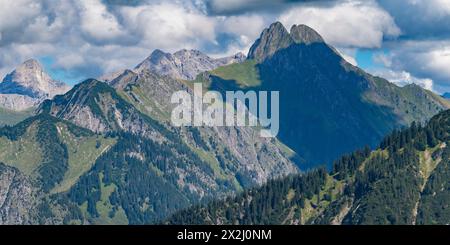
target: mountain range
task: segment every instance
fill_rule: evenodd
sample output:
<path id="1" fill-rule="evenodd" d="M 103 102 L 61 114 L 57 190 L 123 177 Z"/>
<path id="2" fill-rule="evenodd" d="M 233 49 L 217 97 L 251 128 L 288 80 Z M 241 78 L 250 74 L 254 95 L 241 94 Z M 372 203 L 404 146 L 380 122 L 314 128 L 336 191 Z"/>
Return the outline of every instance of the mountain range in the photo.
<path id="1" fill-rule="evenodd" d="M 375 77 L 348 63 L 315 31 L 305 25 L 294 25 L 289 32 L 278 22 L 264 30 L 247 55 L 238 54 L 231 57 L 215 59 L 194 50 L 184 50 L 171 54 L 156 50 L 136 67 L 94 79 L 88 79 L 71 88 L 50 78 L 36 61 L 27 61 L 6 77 L 0 85 L 0 93 L 6 96 L 22 96 L 34 102 L 0 110 L 0 118 L 8 118 L 7 126 L 0 128 L 0 224 L 151 224 L 160 222 L 177 223 L 287 223 L 291 224 L 328 223 L 333 218 L 342 223 L 420 223 L 432 218 L 438 223 L 446 219 L 435 219 L 418 196 L 424 194 L 430 178 L 441 178 L 440 169 L 448 159 L 446 154 L 448 129 L 446 112 L 434 117 L 426 127 L 417 126 L 449 107 L 449 102 L 437 95 L 416 85 L 399 87 L 379 77 Z M 280 90 L 280 133 L 278 138 L 261 138 L 257 127 L 173 127 L 170 121 L 170 113 L 175 105 L 169 102 L 173 92 L 182 90 L 192 94 L 193 82 L 202 82 L 204 87 L 222 92 L 229 90 Z M 410 130 L 398 131 L 381 141 L 391 131 L 407 126 L 416 121 Z M 366 149 L 343 157 L 332 165 L 334 160 L 367 144 Z M 330 170 L 310 170 L 320 164 L 325 164 Z M 408 210 L 414 216 L 398 215 L 397 210 Z M 354 216 L 337 212 L 346 206 Z M 371 210 L 386 206 L 387 212 Z M 378 190 L 392 190 L 383 196 Z M 392 216 L 378 218 L 380 212 Z M 24 110 L 28 113 L 9 117 Z M 383 203 L 397 200 L 399 204 Z M 229 205 L 237 208 L 228 212 Z"/>
<path id="2" fill-rule="evenodd" d="M 158 49 L 153 51 L 149 57 L 148 57 L 134 68 L 133 71 L 137 73 L 147 70 L 162 76 L 169 76 L 176 79 L 192 80 L 201 72 L 212 70 L 218 67 L 244 61 L 246 57 L 243 53 L 238 53 L 233 56 L 220 58 L 212 58 L 205 54 L 197 50 L 190 50 L 182 49 L 172 54 L 164 52 Z M 107 74 L 99 78 L 99 80 L 109 82 L 116 78 L 125 71 L 119 71 L 109 74 Z"/>
<path id="3" fill-rule="evenodd" d="M 239 192 L 250 187 L 263 184 L 269 180 L 298 172 L 298 168 L 289 159 L 293 153 L 278 140 L 261 138 L 255 129 L 242 127 L 224 128 L 173 128 L 169 122 L 170 94 L 181 89 L 193 92 L 181 81 L 167 76 L 163 77 L 146 70 L 138 74 L 130 72 L 129 76 L 121 76 L 109 85 L 94 79 L 87 80 L 75 86 L 65 94 L 43 102 L 36 111 L 36 115 L 14 126 L 7 126 L 0 130 L 0 161 L 4 163 L 5 174 L 0 179 L 5 178 L 4 192 L 0 200 L 15 200 L 2 205 L 3 223 L 86 224 L 123 223 L 138 224 L 155 222 L 182 208 L 219 197 Z M 21 173 L 27 186 L 11 182 L 10 173 Z M 15 212 L 15 202 L 22 202 L 30 212 Z M 13 194 L 23 189 L 27 189 L 19 198 Z"/>

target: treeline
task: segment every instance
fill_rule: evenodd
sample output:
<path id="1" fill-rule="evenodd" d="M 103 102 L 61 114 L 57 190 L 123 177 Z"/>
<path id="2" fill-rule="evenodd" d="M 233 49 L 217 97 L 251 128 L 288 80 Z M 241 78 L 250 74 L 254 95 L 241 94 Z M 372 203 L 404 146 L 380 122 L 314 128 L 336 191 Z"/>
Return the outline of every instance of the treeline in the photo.
<path id="1" fill-rule="evenodd" d="M 334 162 L 332 170 L 328 173 L 322 169 L 283 179 L 271 181 L 261 187 L 247 191 L 235 197 L 214 201 L 207 205 L 193 207 L 179 212 L 162 223 L 169 224 L 295 224 L 299 223 L 322 224 L 338 223 L 349 224 L 450 224 L 450 212 L 446 207 L 450 201 L 450 185 L 448 181 L 450 174 L 450 111 L 445 111 L 432 118 L 426 126 L 414 123 L 409 128 L 394 131 L 382 141 L 379 148 L 372 151 L 367 147 L 344 156 Z M 426 161 L 440 161 L 428 180 L 424 179 L 421 169 L 425 163 L 423 158 L 425 149 L 433 156 Z M 319 193 L 331 186 L 342 188 L 335 198 Z M 327 199 L 328 202 L 311 201 L 313 197 Z M 307 199 L 310 205 L 306 208 L 304 204 Z M 307 216 L 307 221 L 301 218 Z"/>
<path id="2" fill-rule="evenodd" d="M 448 118 L 450 114 L 448 110 L 433 117 L 427 125 L 423 127 L 419 124 L 413 122 L 410 127 L 402 130 L 395 130 L 389 135 L 383 139 L 379 147 L 384 150 L 386 149 L 390 152 L 394 152 L 407 146 L 411 146 L 420 151 L 424 151 L 428 147 L 435 147 L 439 141 L 447 141 L 449 136 L 449 131 Z"/>
<path id="3" fill-rule="evenodd" d="M 325 168 L 320 168 L 300 176 L 291 176 L 284 179 L 270 181 L 262 187 L 250 189 L 235 197 L 230 197 L 224 200 L 216 200 L 206 206 L 196 206 L 187 210 L 181 211 L 174 215 L 164 223 L 171 224 L 216 224 L 217 222 L 223 224 L 279 224 L 283 222 L 280 214 L 285 212 L 288 207 L 297 206 L 304 207 L 306 199 L 311 199 L 314 195 L 318 195 L 326 181 L 327 175 Z M 290 191 L 294 191 L 293 195 L 287 200 L 287 196 Z"/>
<path id="4" fill-rule="evenodd" d="M 209 196 L 210 187 L 200 180 L 201 176 L 192 171 L 186 170 L 194 167 L 213 177 L 214 173 L 210 165 L 203 161 L 184 144 L 176 144 L 168 142 L 159 143 L 137 135 L 122 132 L 110 133 L 109 137 L 117 137 L 118 141 L 111 149 L 100 157 L 90 171 L 82 176 L 75 186 L 71 188 L 68 194 L 68 198 L 79 205 L 87 203 L 87 210 L 91 218 L 99 218 L 99 212 L 96 205 L 100 201 L 111 204 L 110 217 L 113 217 L 120 207 L 124 210 L 130 224 L 145 224 L 152 223 L 180 209 L 185 208 L 192 204 L 201 202 L 202 197 L 188 187 L 195 186 L 205 191 L 204 195 Z M 107 200 L 101 200 L 102 190 L 102 185 L 107 186 L 115 185 L 115 189 L 109 196 Z M 186 184 L 184 189 L 180 189 L 178 185 L 181 177 Z M 183 171 L 186 176 L 180 177 L 179 171 Z M 225 190 L 231 183 L 221 186 Z"/>
<path id="5" fill-rule="evenodd" d="M 42 163 L 39 169 L 40 181 L 42 183 L 42 187 L 45 192 L 49 192 L 55 185 L 63 180 L 65 174 L 68 169 L 68 152 L 67 147 L 60 139 L 55 121 L 54 121 L 49 117 L 45 117 L 38 121 L 38 127 L 36 137 L 42 152 Z"/>
<path id="6" fill-rule="evenodd" d="M 76 136 L 86 136 L 94 134 L 91 131 L 78 127 L 71 123 L 60 120 L 47 114 L 40 114 L 38 115 L 27 119 L 14 126 L 6 126 L 0 129 L 0 136 L 4 136 L 13 141 L 17 141 L 20 137 L 24 135 L 31 125 L 34 125 L 36 129 L 36 140 L 39 145 L 39 149 L 31 149 L 36 151 L 40 150 L 42 155 L 41 163 L 38 170 L 39 176 L 38 180 L 41 185 L 42 189 L 46 192 L 50 191 L 57 183 L 61 182 L 68 168 L 68 154 L 67 147 L 60 139 L 57 128 L 58 123 L 64 124 L 71 133 Z"/>

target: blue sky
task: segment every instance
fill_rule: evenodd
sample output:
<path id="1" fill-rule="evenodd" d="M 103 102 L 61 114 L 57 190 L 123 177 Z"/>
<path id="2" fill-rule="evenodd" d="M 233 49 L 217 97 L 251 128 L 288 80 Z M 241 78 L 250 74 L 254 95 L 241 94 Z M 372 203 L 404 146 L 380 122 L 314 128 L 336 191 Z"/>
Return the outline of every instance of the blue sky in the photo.
<path id="1" fill-rule="evenodd" d="M 292 24 L 307 24 L 319 32 L 329 44 L 334 45 L 348 61 L 400 85 L 415 83 L 439 93 L 450 91 L 450 13 L 450 0 L 336 0 L 183 0 L 131 0 L 66 0 L 62 1 L 42 0 L 0 0 L 0 77 L 12 71 L 18 64 L 30 58 L 38 58 L 54 78 L 73 84 L 83 79 L 133 67 L 148 56 L 156 48 L 171 52 L 184 48 L 200 50 L 213 56 L 225 56 L 241 51 L 245 53 L 264 28 L 274 21 L 280 21 L 289 29 Z"/>
<path id="2" fill-rule="evenodd" d="M 52 78 L 56 80 L 63 81 L 72 85 L 82 81 L 87 78 L 86 77 L 85 75 L 81 73 L 72 74 L 71 75 L 70 70 L 65 69 L 61 69 L 57 67 L 54 67 L 55 61 L 55 59 L 51 56 L 39 56 L 41 57 L 36 57 L 36 58 L 44 67 L 46 71 Z"/>

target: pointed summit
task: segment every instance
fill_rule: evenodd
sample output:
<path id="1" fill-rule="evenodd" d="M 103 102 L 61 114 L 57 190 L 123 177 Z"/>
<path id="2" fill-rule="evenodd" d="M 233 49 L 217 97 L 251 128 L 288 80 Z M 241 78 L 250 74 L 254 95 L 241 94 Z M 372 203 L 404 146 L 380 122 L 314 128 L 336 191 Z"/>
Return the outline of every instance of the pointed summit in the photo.
<path id="1" fill-rule="evenodd" d="M 32 70 L 36 70 L 43 71 L 42 65 L 36 60 L 34 59 L 29 59 L 22 63 L 17 69 L 17 70 L 22 69 L 27 70 L 25 69 Z"/>
<path id="2" fill-rule="evenodd" d="M 155 49 L 147 59 L 153 63 L 155 63 L 159 62 L 164 59 L 169 59 L 171 58 L 171 54 L 163 52 L 163 51 L 159 49 Z"/>
<path id="3" fill-rule="evenodd" d="M 281 49 L 286 48 L 295 43 L 300 44 L 304 44 L 309 45 L 313 43 L 324 43 L 323 38 L 316 31 L 309 27 L 305 25 L 293 25 L 289 33 L 283 25 L 279 22 L 275 22 L 263 31 L 259 39 L 254 43 L 250 49 L 248 56 L 249 59 L 254 59 L 259 62 L 260 62 L 271 56 L 276 52 Z"/>
<path id="4" fill-rule="evenodd" d="M 11 73 L 6 77 L 4 81 L 10 79 L 15 82 L 21 85 L 26 86 L 30 85 L 31 86 L 36 83 L 41 83 L 43 84 L 51 80 L 50 76 L 45 72 L 41 64 L 37 60 L 33 59 L 29 59 L 20 65 Z"/>
<path id="5" fill-rule="evenodd" d="M 295 42 L 294 41 L 284 26 L 280 22 L 276 22 L 271 24 L 269 28 L 264 29 L 259 39 L 254 43 L 250 49 L 248 56 L 249 59 L 254 59 L 258 61 L 261 61 L 268 57 L 272 55 L 277 51 L 281 49 L 286 48 Z"/>
<path id="6" fill-rule="evenodd" d="M 58 94 L 66 93 L 70 88 L 70 87 L 63 83 L 52 79 L 44 70 L 42 65 L 36 59 L 29 59 L 20 65 L 13 71 L 6 76 L 0 84 L 0 94 L 3 99 L 4 103 L 0 103 L 0 106 L 15 110 L 18 109 L 23 109 L 29 106 L 33 106 L 45 99 L 49 99 Z M 23 106 L 16 105 L 12 102 L 18 98 L 27 97 L 23 100 L 30 102 L 22 105 Z M 14 107 L 7 105 L 15 105 Z"/>
<path id="7" fill-rule="evenodd" d="M 324 41 L 320 34 L 318 33 L 313 29 L 308 26 L 302 24 L 300 25 L 293 25 L 290 31 L 290 34 L 296 43 L 303 43 L 308 45 L 314 43 L 323 43 Z"/>

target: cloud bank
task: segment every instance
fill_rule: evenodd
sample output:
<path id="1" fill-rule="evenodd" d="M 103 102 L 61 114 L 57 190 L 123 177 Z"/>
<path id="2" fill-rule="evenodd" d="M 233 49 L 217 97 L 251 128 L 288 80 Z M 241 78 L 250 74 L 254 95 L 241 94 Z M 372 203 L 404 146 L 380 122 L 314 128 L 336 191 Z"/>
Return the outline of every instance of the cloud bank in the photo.
<path id="1" fill-rule="evenodd" d="M 263 28 L 277 20 L 289 27 L 293 24 L 306 24 L 317 30 L 327 41 L 338 49 L 348 61 L 354 64 L 358 62 L 355 55 L 358 49 L 389 50 L 383 61 L 377 56 L 375 62 L 382 65 L 383 73 L 397 81 L 393 74 L 405 81 L 410 81 L 441 91 L 450 91 L 450 72 L 447 68 L 450 64 L 450 2 L 445 0 L 407 0 L 403 1 L 373 0 L 362 1 L 358 0 L 274 0 L 230 0 L 226 1 L 212 0 L 142 0 L 70 0 L 64 1 L 0 0 L 0 77 L 4 75 L 24 60 L 33 57 L 45 61 L 47 66 L 61 74 L 61 78 L 72 82 L 82 78 L 98 76 L 102 74 L 134 66 L 157 48 L 172 52 L 184 48 L 198 49 L 214 56 L 228 55 L 240 51 L 246 52 Z"/>

